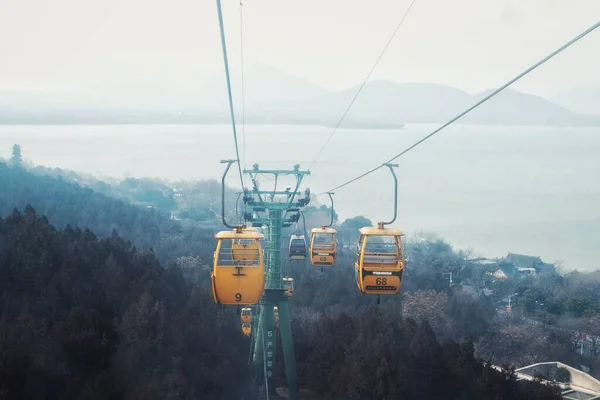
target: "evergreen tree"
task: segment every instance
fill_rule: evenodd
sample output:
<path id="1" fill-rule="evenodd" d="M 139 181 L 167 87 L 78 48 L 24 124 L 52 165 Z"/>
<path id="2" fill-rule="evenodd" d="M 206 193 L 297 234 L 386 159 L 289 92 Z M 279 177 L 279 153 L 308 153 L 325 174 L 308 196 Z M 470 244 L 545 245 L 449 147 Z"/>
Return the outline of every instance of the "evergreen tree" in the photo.
<path id="1" fill-rule="evenodd" d="M 12 148 L 11 164 L 14 166 L 18 167 L 22 166 L 22 150 L 20 145 L 18 144 L 14 144 Z"/>

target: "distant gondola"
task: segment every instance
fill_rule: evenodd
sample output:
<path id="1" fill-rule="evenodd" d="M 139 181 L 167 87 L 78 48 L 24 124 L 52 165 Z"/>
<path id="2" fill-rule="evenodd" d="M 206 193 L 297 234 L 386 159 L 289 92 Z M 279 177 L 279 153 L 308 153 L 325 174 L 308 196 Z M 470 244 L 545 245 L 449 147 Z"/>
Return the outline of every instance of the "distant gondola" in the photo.
<path id="1" fill-rule="evenodd" d="M 336 240 L 336 230 L 324 226 L 321 228 L 315 228 L 311 230 L 311 244 L 310 248 L 311 264 L 318 267 L 331 266 L 335 265 L 337 241 Z"/>
<path id="2" fill-rule="evenodd" d="M 306 245 L 306 241 L 304 235 L 292 235 L 289 244 L 289 259 L 293 261 L 302 261 L 306 259 L 306 251 L 307 253 Z"/>
<path id="3" fill-rule="evenodd" d="M 294 289 L 294 279 L 290 277 L 284 277 L 283 279 L 284 287 L 286 288 L 286 292 L 288 297 L 293 297 Z"/>

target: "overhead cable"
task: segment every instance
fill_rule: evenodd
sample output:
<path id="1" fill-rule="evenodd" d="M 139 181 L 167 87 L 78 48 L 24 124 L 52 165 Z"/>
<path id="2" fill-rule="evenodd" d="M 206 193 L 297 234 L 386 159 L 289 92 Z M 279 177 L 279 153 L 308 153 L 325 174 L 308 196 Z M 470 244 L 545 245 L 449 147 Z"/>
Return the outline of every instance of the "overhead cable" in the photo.
<path id="1" fill-rule="evenodd" d="M 391 36 L 376 60 L 374 64 L 366 77 L 355 94 L 348 106 L 335 126 L 324 144 L 321 148 L 315 159 L 313 160 L 308 169 L 310 170 L 322 153 L 325 148 L 326 147 L 348 113 L 350 109 L 356 100 L 358 96 L 364 87 L 380 61 L 389 46 L 411 10 L 416 1 L 417 0 L 413 0 L 409 7 L 407 9 Z"/>
<path id="2" fill-rule="evenodd" d="M 241 186 L 245 189 L 239 153 L 236 125 L 235 120 L 231 85 L 227 53 L 225 35 L 222 13 L 221 2 L 220 0 L 216 0 L 217 4 L 218 15 L 220 30 L 223 57 L 227 84 L 229 104 L 231 120 L 232 124 L 236 156 Z"/>
<path id="3" fill-rule="evenodd" d="M 242 163 L 245 170 L 246 167 L 246 146 L 245 123 L 245 102 L 244 79 L 244 41 L 243 18 L 243 4 L 241 0 L 240 1 L 239 13 L 240 17 L 240 48 L 241 70 L 241 87 L 242 109 Z"/>
<path id="4" fill-rule="evenodd" d="M 491 93 L 435 130 L 412 145 L 380 165 L 371 169 L 366 172 L 327 191 L 319 194 L 324 194 L 328 192 L 334 191 L 350 184 L 372 173 L 397 159 L 442 130 L 462 117 L 475 109 L 517 81 L 578 41 L 599 27 L 600 27 L 600 21 L 599 21 L 548 55 L 500 87 L 491 92 Z"/>

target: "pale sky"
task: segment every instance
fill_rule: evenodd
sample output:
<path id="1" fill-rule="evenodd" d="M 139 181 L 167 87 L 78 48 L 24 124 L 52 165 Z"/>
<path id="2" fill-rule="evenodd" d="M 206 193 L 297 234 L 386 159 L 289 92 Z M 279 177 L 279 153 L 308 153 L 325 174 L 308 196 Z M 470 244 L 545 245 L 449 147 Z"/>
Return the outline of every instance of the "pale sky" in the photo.
<path id="1" fill-rule="evenodd" d="M 0 0 L 0 90 L 91 90 L 111 84 L 159 82 L 176 86 L 205 79 L 210 72 L 223 70 L 215 0 Z M 401 82 L 425 81 L 446 84 L 471 92 L 498 86 L 600 19 L 600 0 L 418 0 L 372 77 Z M 244 0 L 244 42 L 246 63 L 261 62 L 334 90 L 360 84 L 412 0 Z M 544 95 L 579 86 L 600 86 L 600 28 L 514 86 L 519 90 Z M 224 0 L 223 5 L 231 66 L 239 64 L 240 43 L 239 1 Z"/>

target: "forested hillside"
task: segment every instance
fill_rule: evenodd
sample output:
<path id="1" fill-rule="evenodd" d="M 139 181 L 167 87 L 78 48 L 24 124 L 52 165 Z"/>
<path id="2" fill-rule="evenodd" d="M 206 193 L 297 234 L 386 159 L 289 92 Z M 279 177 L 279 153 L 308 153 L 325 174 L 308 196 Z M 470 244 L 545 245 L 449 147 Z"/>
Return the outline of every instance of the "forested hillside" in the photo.
<path id="1" fill-rule="evenodd" d="M 59 399 L 76 398 L 179 399 L 190 398 L 223 399 L 239 398 L 246 392 L 250 376 L 245 357 L 248 341 L 232 322 L 232 315 L 213 305 L 210 293 L 186 282 L 178 270 L 162 268 L 152 253 L 133 250 L 129 243 L 116 235 L 100 240 L 89 230 L 72 229 L 69 225 L 63 230 L 57 230 L 29 206 L 0 221 L 0 398 Z"/>
<path id="2" fill-rule="evenodd" d="M 324 316 L 308 329 L 305 324 L 296 324 L 295 329 L 299 365 L 300 379 L 307 392 L 316 394 L 318 399 L 513 399 L 560 399 L 555 388 L 527 382 L 516 382 L 514 375 L 501 374 L 475 359 L 472 343 L 466 342 L 461 344 L 451 341 L 440 344 L 436 339 L 435 334 L 427 322 L 417 323 L 413 320 L 400 318 L 397 313 L 378 309 L 374 307 L 354 315 Z"/>
<path id="3" fill-rule="evenodd" d="M 29 203 L 41 214 L 45 215 L 58 229 L 70 224 L 74 227 L 88 228 L 101 237 L 108 237 L 115 231 L 132 242 L 136 246 L 142 248 L 152 248 L 162 263 L 180 261 L 198 268 L 205 264 L 210 264 L 213 250 L 212 241 L 212 231 L 199 228 L 193 225 L 183 226 L 179 223 L 170 219 L 168 215 L 151 208 L 135 206 L 126 201 L 98 193 L 91 189 L 63 179 L 31 173 L 22 168 L 13 168 L 0 161 L 0 216 L 7 216 L 14 207 L 23 208 Z"/>
<path id="4" fill-rule="evenodd" d="M 3 216 L 0 249 L 3 326 L 0 340 L 6 359 L 0 359 L 0 372 L 11 378 L 10 394 L 31 388 L 32 371 L 42 368 L 40 387 L 79 392 L 103 386 L 101 398 L 198 398 L 196 390 L 207 390 L 219 398 L 253 398 L 252 371 L 246 369 L 249 341 L 241 335 L 235 307 L 225 308 L 212 303 L 209 280 L 214 243 L 213 232 L 193 223 L 184 225 L 159 212 L 103 195 L 65 180 L 36 174 L 0 163 L 0 211 Z M 573 352 L 579 325 L 591 329 L 596 314 L 598 281 L 555 272 L 512 283 L 481 278 L 481 284 L 494 290 L 491 296 L 472 296 L 447 283 L 450 271 L 458 282 L 477 278 L 474 261 L 468 253 L 458 252 L 440 238 L 430 237 L 407 241 L 407 270 L 401 296 L 383 297 L 380 306 L 375 308 L 375 298 L 358 293 L 354 279 L 352 250 L 341 249 L 337 266 L 324 271 L 299 263 L 284 262 L 285 273 L 295 278 L 295 294 L 290 303 L 301 389 L 313 399 L 350 398 L 404 398 L 473 398 L 553 398 L 548 389 L 517 383 L 485 367 L 477 358 L 498 365 L 506 363 L 521 366 L 538 361 L 559 360 L 575 366 L 585 364 L 598 374 L 594 359 Z M 353 242 L 356 227 L 372 223 L 362 216 L 338 223 L 341 241 Z M 498 313 L 499 301 L 514 290 L 518 291 L 513 315 Z M 327 217 L 328 207 L 307 208 L 307 222 L 312 225 Z M 544 326 L 527 324 L 520 316 L 535 314 L 545 318 Z M 93 361 L 90 367 L 69 352 L 85 355 L 88 347 Z M 194 374 L 210 377 L 217 373 L 210 389 L 199 389 L 205 383 Z M 237 391 L 225 394 L 218 385 L 234 380 Z M 563 297 L 564 307 L 549 307 L 553 293 Z M 143 394 L 162 391 L 168 395 L 158 397 Z M 505 397 L 494 397 L 491 392 L 505 393 Z M 364 391 L 376 384 L 370 396 Z M 66 325 L 76 333 L 66 334 Z M 138 247 L 128 245 L 121 235 Z M 76 344 L 64 340 L 72 336 Z M 74 381 L 66 378 L 79 373 Z"/>
<path id="5" fill-rule="evenodd" d="M 139 178 L 129 177 L 119 180 L 112 178 L 100 178 L 70 170 L 40 166 L 34 166 L 28 170 L 34 174 L 59 178 L 91 189 L 98 193 L 114 198 L 125 200 L 129 203 L 159 210 L 167 215 L 172 214 L 182 218 L 198 222 L 217 220 L 217 213 L 220 209 L 222 188 L 220 182 L 215 180 L 167 182 L 156 178 Z M 234 190 L 226 187 L 226 208 L 228 216 L 235 217 L 228 211 L 235 207 L 237 196 Z"/>
<path id="6" fill-rule="evenodd" d="M 0 311 L 0 392 L 3 398 L 71 398 L 184 399 L 188 398 L 221 399 L 253 398 L 256 390 L 250 385 L 252 374 L 246 362 L 248 340 L 238 331 L 233 315 L 212 303 L 209 292 L 185 281 L 177 269 L 163 269 L 151 253 L 135 251 L 127 242 L 115 235 L 100 240 L 90 231 L 68 227 L 58 231 L 28 205 L 23 212 L 15 211 L 6 219 L 0 219 Z M 491 370 L 475 360 L 472 345 L 449 342 L 441 346 L 426 322 L 418 324 L 411 320 L 404 321 L 388 311 L 372 311 L 350 316 L 345 314 L 319 318 L 311 325 L 296 319 L 297 356 L 303 391 L 318 399 L 347 398 L 472 399 L 524 398 L 531 399 L 558 399 L 552 388 L 533 384 L 518 384 L 513 377 Z"/>

